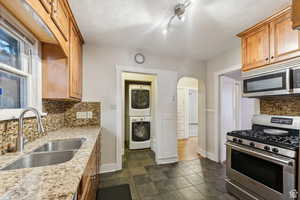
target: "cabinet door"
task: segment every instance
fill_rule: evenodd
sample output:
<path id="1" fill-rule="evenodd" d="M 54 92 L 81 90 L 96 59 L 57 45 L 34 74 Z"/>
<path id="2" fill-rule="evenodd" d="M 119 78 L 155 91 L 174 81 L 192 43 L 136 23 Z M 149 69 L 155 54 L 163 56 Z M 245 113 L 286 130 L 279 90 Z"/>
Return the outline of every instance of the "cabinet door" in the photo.
<path id="1" fill-rule="evenodd" d="M 300 0 L 293 0 L 292 7 L 292 16 L 293 28 L 296 29 L 296 28 L 300 29 Z"/>
<path id="2" fill-rule="evenodd" d="M 292 26 L 291 13 L 289 12 L 273 20 L 270 25 L 270 30 L 271 58 L 271 62 L 276 62 L 300 56 L 300 32 L 292 29 Z"/>
<path id="3" fill-rule="evenodd" d="M 243 36 L 242 40 L 243 62 L 243 71 L 247 71 L 248 70 L 253 69 L 269 64 L 270 48 L 269 28 L 269 24 L 262 27 L 257 29 L 256 29 L 249 33 L 244 36 Z"/>
<path id="4" fill-rule="evenodd" d="M 52 0 L 40 0 L 40 1 L 44 7 L 47 12 L 50 13 L 51 13 L 52 7 Z"/>
<path id="5" fill-rule="evenodd" d="M 52 19 L 58 28 L 61 32 L 66 41 L 68 41 L 69 37 L 69 16 L 66 6 L 65 8 L 64 0 L 53 0 L 52 16 L 51 14 Z"/>
<path id="6" fill-rule="evenodd" d="M 70 66 L 70 96 L 74 98 L 81 99 L 82 93 L 82 51 L 81 42 L 78 36 L 76 28 L 73 26 L 71 27 L 70 40 L 70 56 L 69 60 Z"/>

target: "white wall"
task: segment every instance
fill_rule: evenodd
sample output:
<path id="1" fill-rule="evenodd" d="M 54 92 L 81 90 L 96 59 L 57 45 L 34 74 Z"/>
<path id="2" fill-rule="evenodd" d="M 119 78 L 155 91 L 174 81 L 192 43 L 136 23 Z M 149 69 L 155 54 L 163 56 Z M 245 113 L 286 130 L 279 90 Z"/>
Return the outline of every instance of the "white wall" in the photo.
<path id="1" fill-rule="evenodd" d="M 240 46 L 229 50 L 220 55 L 217 56 L 211 59 L 206 62 L 206 101 L 206 112 L 207 120 L 206 118 L 207 148 L 207 153 L 208 157 L 214 160 L 219 159 L 217 158 L 218 152 L 215 151 L 218 149 L 216 145 L 219 144 L 216 142 L 217 138 L 217 132 L 216 121 L 218 120 L 215 115 L 217 107 L 216 96 L 217 92 L 216 89 L 217 79 L 215 81 L 216 73 L 229 69 L 235 66 L 241 66 L 241 57 Z"/>
<path id="2" fill-rule="evenodd" d="M 250 98 L 241 98 L 241 128 L 242 130 L 251 129 L 252 125 L 251 120 L 253 115 L 259 113 L 260 113 L 259 108 L 259 100 L 254 99 Z"/>
<path id="3" fill-rule="evenodd" d="M 156 56 L 150 53 L 143 52 L 146 57 L 146 62 L 142 65 L 137 65 L 134 61 L 134 54 L 137 52 L 130 50 L 95 46 L 91 44 L 84 45 L 83 58 L 83 101 L 101 101 L 102 104 L 101 121 L 103 129 L 102 144 L 101 146 L 102 154 L 101 160 L 102 164 L 112 164 L 116 162 L 116 93 L 116 65 L 157 68 L 170 70 L 178 72 L 179 77 L 186 76 L 191 76 L 203 81 L 205 76 L 205 70 L 204 63 L 187 59 L 174 57 Z M 204 92 L 204 86 L 201 86 L 201 92 Z"/>
<path id="4" fill-rule="evenodd" d="M 220 85 L 220 114 L 221 112 L 220 121 L 220 161 L 223 162 L 226 160 L 226 146 L 225 148 L 226 136 L 227 132 L 234 130 L 236 128 L 235 117 L 235 95 L 236 97 L 235 90 L 235 80 L 232 79 L 226 76 L 221 76 L 220 79 L 221 84 Z"/>

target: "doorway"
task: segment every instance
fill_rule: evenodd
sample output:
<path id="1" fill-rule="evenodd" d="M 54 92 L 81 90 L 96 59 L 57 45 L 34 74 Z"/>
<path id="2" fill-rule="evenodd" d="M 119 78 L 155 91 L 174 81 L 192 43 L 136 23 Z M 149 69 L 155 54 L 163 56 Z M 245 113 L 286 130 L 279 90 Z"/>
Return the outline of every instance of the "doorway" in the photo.
<path id="1" fill-rule="evenodd" d="M 155 85 L 156 77 L 155 75 L 136 73 L 122 72 L 123 92 L 123 107 L 124 109 L 123 122 L 125 122 L 123 132 L 124 133 L 123 138 L 122 147 L 123 145 L 123 164 L 125 161 L 128 163 L 129 156 L 142 151 L 147 154 L 152 155 L 150 161 L 154 163 L 155 153 L 155 134 L 154 127 L 155 115 L 156 94 Z"/>
<path id="2" fill-rule="evenodd" d="M 188 77 L 183 77 L 178 81 L 177 88 L 177 132 L 178 156 L 179 160 L 191 160 L 199 158 L 198 151 L 198 134 L 199 124 L 198 115 L 199 117 L 198 110 L 199 95 L 198 88 L 198 80 L 194 78 Z"/>
<path id="3" fill-rule="evenodd" d="M 245 98 L 242 95 L 242 83 L 241 70 L 239 69 L 224 73 L 219 76 L 219 104 L 220 108 L 219 115 L 219 162 L 226 162 L 226 140 L 227 132 L 238 130 L 242 130 L 251 129 L 251 120 L 254 114 L 259 113 L 258 108 L 259 103 L 257 99 Z"/>

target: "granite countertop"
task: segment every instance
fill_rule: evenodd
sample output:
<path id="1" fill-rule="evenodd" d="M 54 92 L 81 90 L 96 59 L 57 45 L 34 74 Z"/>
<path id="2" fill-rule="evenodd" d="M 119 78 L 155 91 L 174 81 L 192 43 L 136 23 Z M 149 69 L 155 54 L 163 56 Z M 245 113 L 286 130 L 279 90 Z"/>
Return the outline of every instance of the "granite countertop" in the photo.
<path id="1" fill-rule="evenodd" d="M 36 148 L 52 140 L 74 138 L 86 138 L 87 140 L 83 143 L 81 147 L 70 161 L 61 164 L 49 166 L 5 171 L 0 171 L 0 200 L 72 200 L 73 196 L 76 192 L 82 176 L 95 144 L 97 138 L 100 133 L 100 127 L 93 127 L 91 128 L 64 128 L 57 131 L 48 133 L 48 135 L 34 141 L 25 145 L 25 150 L 23 154 L 19 153 L 7 154 L 0 157 L 0 168 L 4 167 L 13 162 L 25 154 L 32 151 Z"/>

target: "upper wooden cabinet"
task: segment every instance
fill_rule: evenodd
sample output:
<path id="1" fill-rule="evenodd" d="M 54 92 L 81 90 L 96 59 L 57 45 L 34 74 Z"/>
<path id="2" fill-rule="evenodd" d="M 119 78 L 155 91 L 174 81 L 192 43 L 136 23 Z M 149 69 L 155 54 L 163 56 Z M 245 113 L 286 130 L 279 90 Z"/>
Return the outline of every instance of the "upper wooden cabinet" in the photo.
<path id="1" fill-rule="evenodd" d="M 300 0 L 293 0 L 292 7 L 292 16 L 293 28 L 296 29 L 300 30 Z"/>
<path id="2" fill-rule="evenodd" d="M 58 28 L 60 30 L 66 41 L 68 41 L 69 37 L 69 14 L 64 0 L 53 0 L 53 4 L 51 17 Z"/>
<path id="3" fill-rule="evenodd" d="M 277 62 L 300 56 L 300 32 L 297 31 L 292 29 L 291 12 L 287 12 L 279 16 L 273 20 L 271 21 L 270 26 L 270 40 L 271 38 L 270 45 L 270 55 L 271 63 Z"/>
<path id="4" fill-rule="evenodd" d="M 41 43 L 42 56 L 43 78 L 43 99 L 81 100 L 82 92 L 82 51 L 83 39 L 67 0 L 0 0 L 0 4 L 4 6 L 9 11 L 33 33 Z"/>
<path id="5" fill-rule="evenodd" d="M 72 24 L 71 23 L 70 40 L 70 55 L 69 59 L 70 67 L 70 95 L 71 97 L 81 99 L 82 93 L 82 46 L 81 41 L 78 35 L 78 33 L 76 27 Z"/>
<path id="6" fill-rule="evenodd" d="M 251 28 L 237 35 L 242 38 L 242 61 L 243 65 L 242 67 L 243 71 L 247 71 L 253 69 L 261 67 L 278 62 L 286 60 L 300 56 L 300 36 L 299 32 L 292 29 L 292 21 L 291 8 L 287 8 L 282 11 L 276 14 L 262 22 Z"/>
<path id="7" fill-rule="evenodd" d="M 259 66 L 265 65 L 269 63 L 269 49 L 270 42 L 269 31 L 269 27 L 270 26 L 266 25 L 254 30 L 250 33 L 246 35 L 242 38 L 243 52 L 242 58 L 243 60 L 243 69 L 246 70 L 256 68 Z"/>

